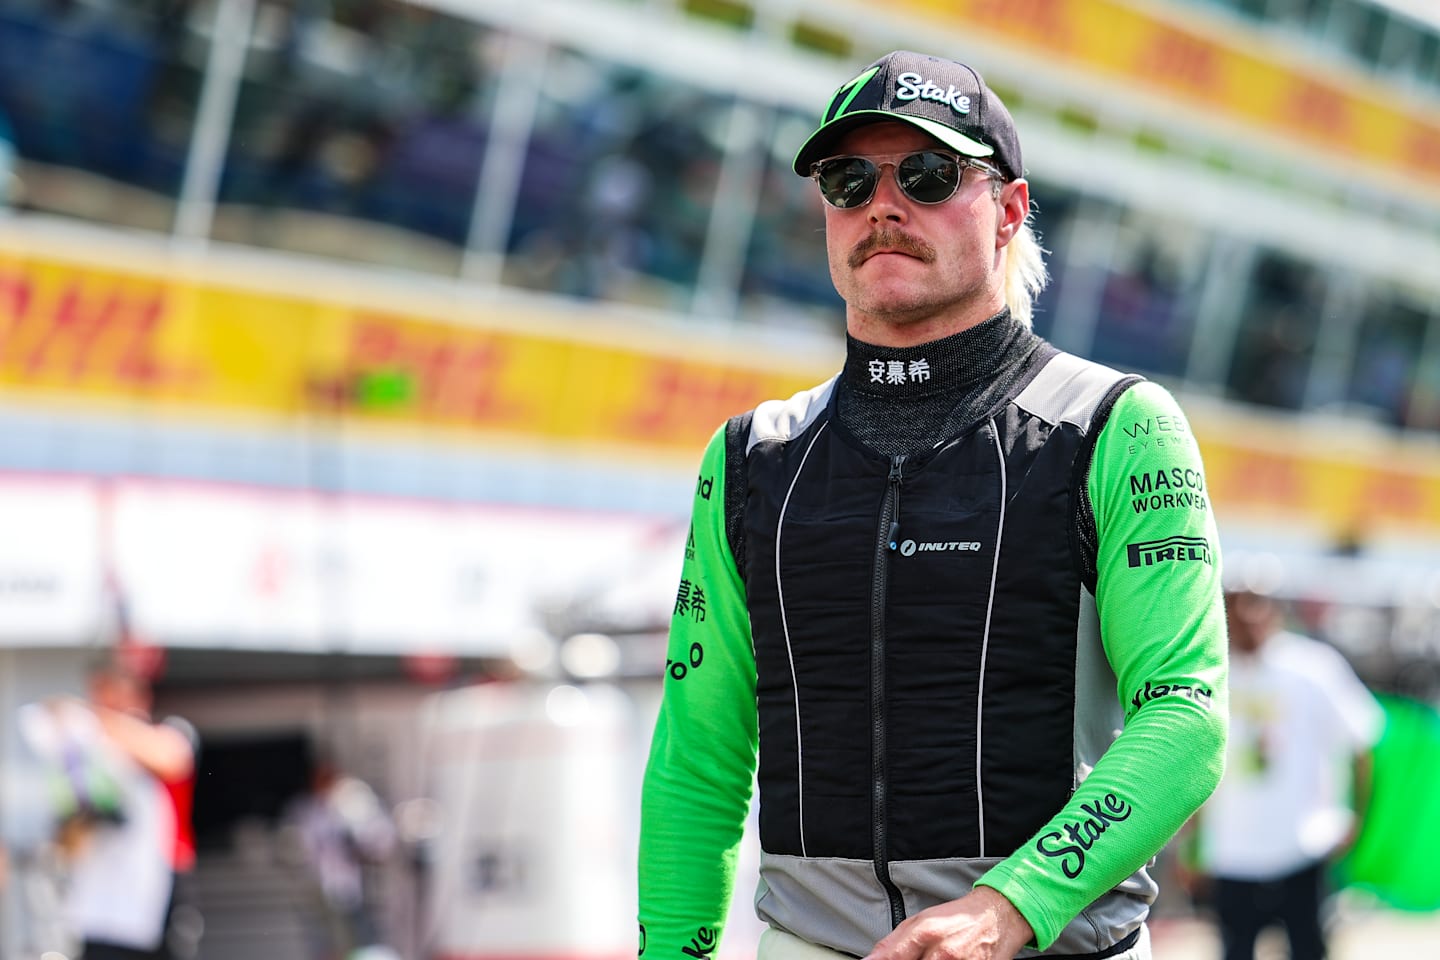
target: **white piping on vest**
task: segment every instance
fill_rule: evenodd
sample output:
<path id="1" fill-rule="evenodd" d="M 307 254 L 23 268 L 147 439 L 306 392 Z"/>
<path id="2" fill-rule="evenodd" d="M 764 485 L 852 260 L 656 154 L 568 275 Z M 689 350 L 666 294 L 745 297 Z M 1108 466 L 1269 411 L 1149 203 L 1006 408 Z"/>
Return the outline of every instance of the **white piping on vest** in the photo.
<path id="1" fill-rule="evenodd" d="M 977 699 L 976 740 L 976 758 L 975 765 L 979 847 L 978 852 L 980 857 L 986 857 L 985 823 L 982 768 L 984 690 L 985 684 L 987 655 L 998 574 L 998 564 L 1002 545 L 1006 509 L 1008 498 L 1006 468 L 998 430 L 993 416 L 988 422 L 995 446 L 1000 478 L 1000 499 L 999 516 L 993 554 L 991 579 L 987 604 L 982 642 Z"/>
<path id="2" fill-rule="evenodd" d="M 801 856 L 807 856 L 805 840 L 803 765 L 803 746 L 801 735 L 799 691 L 793 652 L 791 645 L 780 571 L 780 545 L 784 522 L 791 496 L 810 454 L 818 440 L 828 426 L 828 422 L 820 425 L 805 451 L 788 488 L 777 519 L 775 539 L 775 578 L 779 611 L 783 636 L 791 673 L 795 704 L 797 799 Z"/>

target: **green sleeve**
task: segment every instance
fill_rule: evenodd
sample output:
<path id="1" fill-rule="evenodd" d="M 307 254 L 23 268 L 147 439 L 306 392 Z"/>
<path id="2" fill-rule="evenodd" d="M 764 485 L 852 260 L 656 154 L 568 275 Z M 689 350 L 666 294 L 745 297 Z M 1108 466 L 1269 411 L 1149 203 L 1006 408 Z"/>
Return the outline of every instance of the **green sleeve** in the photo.
<path id="1" fill-rule="evenodd" d="M 1123 730 L 1077 788 L 1066 806 L 1016 853 L 985 874 L 979 881 L 1005 894 L 1033 926 L 1038 948 L 1047 948 L 1071 920 L 1100 895 L 1116 886 L 1155 855 L 1217 786 L 1222 772 L 1227 723 L 1227 647 L 1217 530 L 1205 488 L 1200 454 L 1178 405 L 1162 387 L 1141 382 L 1120 396 L 1097 439 L 1088 479 L 1098 542 L 1096 600 L 1102 643 L 1116 678 L 1125 718 Z"/>
<path id="2" fill-rule="evenodd" d="M 725 532 L 725 429 L 714 435 L 704 457 L 693 505 L 690 532 L 671 624 L 662 699 L 643 782 L 639 858 L 639 894 L 640 954 L 663 960 L 699 960 L 712 954 L 718 945 L 731 897 L 737 855 L 751 799 L 757 747 L 756 673 L 745 594 Z"/>

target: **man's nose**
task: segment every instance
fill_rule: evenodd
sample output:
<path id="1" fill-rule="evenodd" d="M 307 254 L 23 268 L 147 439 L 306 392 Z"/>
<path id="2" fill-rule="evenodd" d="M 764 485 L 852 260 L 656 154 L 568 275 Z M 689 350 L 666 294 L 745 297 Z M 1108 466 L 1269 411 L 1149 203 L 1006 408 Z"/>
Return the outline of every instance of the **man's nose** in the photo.
<path id="1" fill-rule="evenodd" d="M 878 223 L 883 221 L 896 222 L 904 222 L 908 217 L 908 199 L 900 189 L 896 177 L 895 166 L 886 163 L 880 170 L 879 177 L 874 194 L 869 205 L 869 218 L 872 223 Z"/>

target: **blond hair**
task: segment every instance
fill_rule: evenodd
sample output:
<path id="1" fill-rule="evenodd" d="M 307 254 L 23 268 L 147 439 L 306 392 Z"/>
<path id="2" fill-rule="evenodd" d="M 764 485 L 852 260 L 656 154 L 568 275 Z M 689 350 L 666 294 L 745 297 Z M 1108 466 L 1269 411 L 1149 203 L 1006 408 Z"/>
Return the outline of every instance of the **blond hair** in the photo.
<path id="1" fill-rule="evenodd" d="M 1033 205 L 1023 223 L 1007 246 L 1004 282 L 1004 299 L 1013 317 L 1028 327 L 1032 326 L 1034 301 L 1049 282 L 1050 276 L 1044 260 L 1045 251 L 1033 226 L 1034 212 Z M 1005 182 L 997 178 L 992 181 L 992 194 L 998 201 Z"/>
<path id="2" fill-rule="evenodd" d="M 1027 327 L 1031 327 L 1034 301 L 1048 283 L 1050 278 L 1044 259 L 1044 251 L 1032 226 L 1028 221 L 1020 228 L 1007 246 L 1004 285 L 1004 297 L 1012 315 Z"/>

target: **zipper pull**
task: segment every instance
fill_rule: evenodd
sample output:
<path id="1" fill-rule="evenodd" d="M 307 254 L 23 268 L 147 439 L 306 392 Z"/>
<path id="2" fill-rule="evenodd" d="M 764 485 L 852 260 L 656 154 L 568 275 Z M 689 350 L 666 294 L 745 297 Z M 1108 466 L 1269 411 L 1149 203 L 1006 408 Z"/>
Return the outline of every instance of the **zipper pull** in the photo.
<path id="1" fill-rule="evenodd" d="M 899 522 L 901 481 L 903 477 L 903 463 L 905 459 L 905 455 L 896 455 L 892 460 L 888 478 L 888 482 L 893 485 L 894 493 L 892 519 L 888 529 L 887 543 L 889 551 L 894 551 L 898 549 L 900 524 Z"/>

